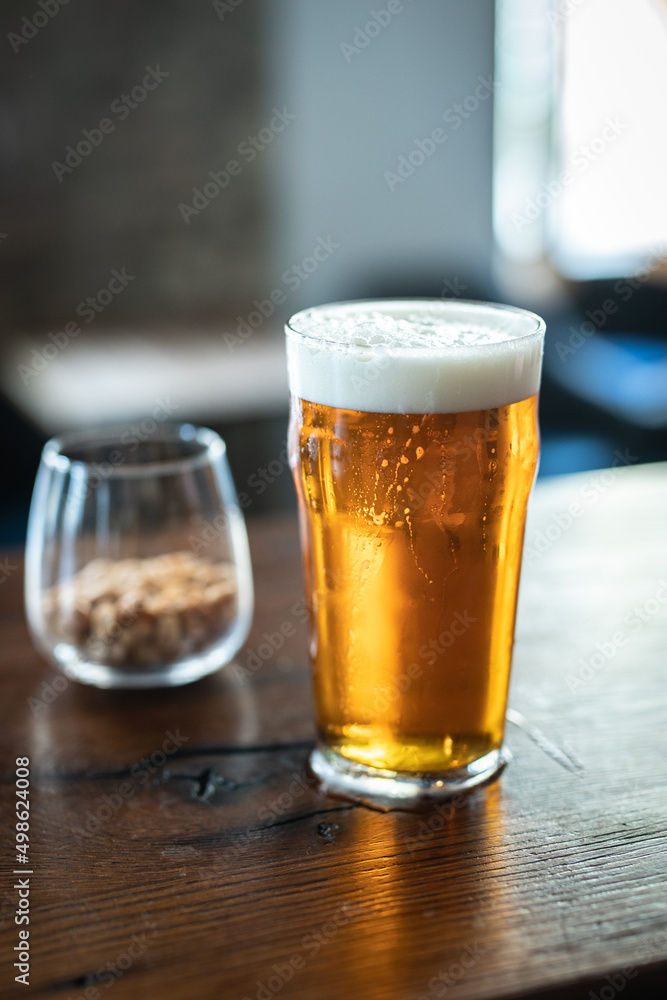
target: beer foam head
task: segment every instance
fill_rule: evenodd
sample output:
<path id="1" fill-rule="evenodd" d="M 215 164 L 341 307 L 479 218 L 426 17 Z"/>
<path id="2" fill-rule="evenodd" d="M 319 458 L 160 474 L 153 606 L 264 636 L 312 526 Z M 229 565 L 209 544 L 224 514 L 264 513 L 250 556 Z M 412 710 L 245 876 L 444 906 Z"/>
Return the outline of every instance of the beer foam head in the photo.
<path id="1" fill-rule="evenodd" d="M 402 300 L 346 302 L 316 307 L 295 314 L 286 326 L 291 394 L 309 401 L 346 409 L 393 413 L 451 413 L 498 407 L 526 399 L 538 392 L 545 325 L 542 319 L 531 312 L 507 306 L 455 300 Z"/>

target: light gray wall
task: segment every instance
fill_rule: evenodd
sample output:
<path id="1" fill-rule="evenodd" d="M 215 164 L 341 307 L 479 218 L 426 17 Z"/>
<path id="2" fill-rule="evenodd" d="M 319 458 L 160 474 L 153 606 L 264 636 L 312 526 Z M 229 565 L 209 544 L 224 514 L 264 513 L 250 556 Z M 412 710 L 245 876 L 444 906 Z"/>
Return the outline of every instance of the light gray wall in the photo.
<path id="1" fill-rule="evenodd" d="M 357 53 L 340 46 L 355 43 L 355 30 L 372 20 L 372 11 L 387 11 L 386 0 L 375 3 L 333 0 L 284 0 L 266 5 L 271 21 L 266 37 L 271 59 L 267 83 L 276 101 L 298 116 L 290 126 L 289 140 L 272 149 L 274 283 L 279 287 L 283 271 L 307 255 L 320 236 L 332 236 L 340 246 L 288 299 L 293 307 L 372 292 L 381 276 L 404 276 L 405 286 L 426 287 L 452 276 L 470 277 L 484 288 L 491 271 L 492 229 L 491 199 L 493 98 L 488 98 L 456 129 L 442 117 L 493 73 L 494 0 L 403 0 L 389 22 Z M 439 126 L 448 139 L 407 179 L 390 191 L 384 172 L 397 170 L 398 161 Z"/>

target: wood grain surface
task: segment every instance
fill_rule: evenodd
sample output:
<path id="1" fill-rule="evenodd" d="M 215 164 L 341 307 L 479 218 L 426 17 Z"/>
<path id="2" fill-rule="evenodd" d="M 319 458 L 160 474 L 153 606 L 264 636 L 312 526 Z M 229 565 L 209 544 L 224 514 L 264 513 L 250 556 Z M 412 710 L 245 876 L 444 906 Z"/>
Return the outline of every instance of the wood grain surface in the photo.
<path id="1" fill-rule="evenodd" d="M 32 649 L 23 620 L 20 559 L 8 553 L 0 593 L 3 868 L 0 889 L 0 996 L 132 1000 L 273 1000 L 402 1000 L 529 997 L 562 998 L 662 997 L 667 983 L 667 717 L 665 690 L 667 619 L 667 466 L 656 465 L 594 473 L 547 482 L 536 490 L 528 527 L 507 738 L 514 758 L 499 782 L 457 804 L 422 813 L 376 811 L 322 795 L 303 767 L 314 736 L 296 525 L 291 517 L 250 523 L 258 605 L 252 635 L 233 668 L 174 691 L 106 692 L 62 681 Z M 16 909 L 14 830 L 14 764 L 19 755 L 31 760 L 30 897 L 30 986 L 15 983 Z"/>

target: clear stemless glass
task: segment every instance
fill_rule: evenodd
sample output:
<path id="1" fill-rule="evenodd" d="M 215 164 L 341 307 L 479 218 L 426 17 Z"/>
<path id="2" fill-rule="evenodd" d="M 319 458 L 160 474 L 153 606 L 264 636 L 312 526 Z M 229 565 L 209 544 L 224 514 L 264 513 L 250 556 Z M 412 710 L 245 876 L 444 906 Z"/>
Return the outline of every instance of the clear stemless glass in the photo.
<path id="1" fill-rule="evenodd" d="M 178 685 L 196 680 L 228 663 L 248 635 L 253 609 L 252 572 L 245 524 L 228 466 L 224 441 L 210 429 L 186 425 L 160 426 L 140 436 L 131 428 L 110 428 L 53 438 L 44 448 L 32 500 L 28 529 L 25 596 L 28 621 L 35 645 L 70 678 L 104 688 L 145 688 Z"/>

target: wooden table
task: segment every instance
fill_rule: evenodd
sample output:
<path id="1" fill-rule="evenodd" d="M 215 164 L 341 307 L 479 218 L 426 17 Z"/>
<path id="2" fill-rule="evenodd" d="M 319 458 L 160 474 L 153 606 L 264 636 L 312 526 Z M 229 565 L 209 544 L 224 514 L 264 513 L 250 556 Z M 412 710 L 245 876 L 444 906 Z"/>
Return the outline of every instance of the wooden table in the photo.
<path id="1" fill-rule="evenodd" d="M 293 633 L 253 671 L 237 677 L 231 669 L 189 687 L 144 693 L 103 692 L 60 680 L 32 650 L 23 621 L 19 560 L 9 554 L 1 586 L 3 835 L 1 997 L 237 1000 L 399 1000 L 518 997 L 662 997 L 667 979 L 667 717 L 664 676 L 667 629 L 667 466 L 655 464 L 545 482 L 536 490 L 527 535 L 508 736 L 514 760 L 499 782 L 470 796 L 461 807 L 425 813 L 382 813 L 324 796 L 303 771 L 313 729 L 296 528 L 292 518 L 251 524 L 257 595 L 255 626 L 239 662 L 282 633 Z M 31 758 L 30 865 L 14 862 L 14 759 Z M 15 982 L 17 882 L 30 878 L 30 987 Z"/>

